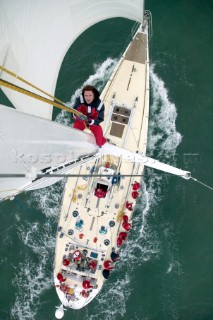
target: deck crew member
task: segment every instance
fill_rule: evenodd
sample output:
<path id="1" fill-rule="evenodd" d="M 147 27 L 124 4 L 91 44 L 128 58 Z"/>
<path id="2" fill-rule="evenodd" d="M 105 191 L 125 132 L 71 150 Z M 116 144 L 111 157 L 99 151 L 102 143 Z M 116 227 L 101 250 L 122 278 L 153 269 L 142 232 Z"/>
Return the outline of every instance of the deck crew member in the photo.
<path id="1" fill-rule="evenodd" d="M 104 120 L 104 110 L 105 108 L 103 102 L 99 99 L 100 94 L 96 88 L 90 85 L 86 85 L 83 89 L 81 95 L 76 99 L 75 104 L 73 108 L 77 110 L 87 116 L 87 121 L 83 121 L 75 116 L 75 121 L 73 127 L 80 130 L 84 130 L 86 126 L 91 130 L 95 137 L 97 145 L 100 147 L 104 144 L 106 143 L 106 139 L 103 135 L 103 131 L 101 125 L 100 127 L 100 123 Z"/>

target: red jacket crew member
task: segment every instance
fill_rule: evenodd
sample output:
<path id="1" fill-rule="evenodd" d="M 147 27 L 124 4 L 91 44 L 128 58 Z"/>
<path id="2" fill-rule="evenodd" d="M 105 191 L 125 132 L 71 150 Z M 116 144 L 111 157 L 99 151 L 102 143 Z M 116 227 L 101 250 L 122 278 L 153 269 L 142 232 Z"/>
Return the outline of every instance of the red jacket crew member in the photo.
<path id="1" fill-rule="evenodd" d="M 104 119 L 104 110 L 105 108 L 103 102 L 99 99 L 100 94 L 96 88 L 90 85 L 86 85 L 83 89 L 81 95 L 76 99 L 75 104 L 73 108 L 77 110 L 87 116 L 88 120 L 87 119 L 86 124 L 93 133 L 95 137 L 97 145 L 100 147 L 104 144 L 106 143 L 106 139 L 107 138 L 103 137 L 103 132 L 102 128 L 100 124 Z M 73 127 L 75 128 L 83 131 L 85 128 L 85 122 L 80 119 L 76 117 L 75 116 L 75 121 Z"/>

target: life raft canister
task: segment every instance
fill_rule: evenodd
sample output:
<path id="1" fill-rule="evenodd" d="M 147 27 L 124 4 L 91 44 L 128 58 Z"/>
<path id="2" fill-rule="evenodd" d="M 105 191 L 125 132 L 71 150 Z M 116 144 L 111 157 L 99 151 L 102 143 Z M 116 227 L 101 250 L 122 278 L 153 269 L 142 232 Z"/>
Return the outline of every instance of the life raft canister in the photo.
<path id="1" fill-rule="evenodd" d="M 135 191 L 138 191 L 136 190 L 140 189 L 141 185 L 140 187 L 140 183 L 135 181 L 134 185 L 133 183 L 132 185 L 132 189 Z"/>
<path id="2" fill-rule="evenodd" d="M 79 261 L 82 256 L 81 252 L 79 250 L 75 250 L 77 251 L 74 251 L 73 256 L 74 260 L 78 261 L 78 259 Z"/>
<path id="3" fill-rule="evenodd" d="M 127 200 L 126 204 L 126 208 L 130 211 L 134 210 L 133 209 L 132 205 L 133 207 L 133 203 L 129 203 Z"/>
<path id="4" fill-rule="evenodd" d="M 113 268 L 112 262 L 110 260 L 106 260 L 105 262 L 104 260 L 104 268 L 107 270 L 112 270 Z"/>

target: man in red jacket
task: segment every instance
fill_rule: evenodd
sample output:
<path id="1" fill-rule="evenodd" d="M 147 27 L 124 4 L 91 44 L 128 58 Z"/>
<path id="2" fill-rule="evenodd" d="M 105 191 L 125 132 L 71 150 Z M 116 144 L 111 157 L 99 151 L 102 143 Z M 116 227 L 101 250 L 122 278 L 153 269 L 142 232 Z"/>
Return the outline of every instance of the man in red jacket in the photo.
<path id="1" fill-rule="evenodd" d="M 77 110 L 87 116 L 88 121 L 83 121 L 79 118 L 75 118 L 75 121 L 73 127 L 80 130 L 84 130 L 86 126 L 92 131 L 95 137 L 97 145 L 100 147 L 104 144 L 106 143 L 106 139 L 103 135 L 103 131 L 101 125 L 100 127 L 100 123 L 104 120 L 104 106 L 103 102 L 99 99 L 100 94 L 96 88 L 90 85 L 86 85 L 83 89 L 81 95 L 76 99 L 75 104 L 73 108 Z"/>

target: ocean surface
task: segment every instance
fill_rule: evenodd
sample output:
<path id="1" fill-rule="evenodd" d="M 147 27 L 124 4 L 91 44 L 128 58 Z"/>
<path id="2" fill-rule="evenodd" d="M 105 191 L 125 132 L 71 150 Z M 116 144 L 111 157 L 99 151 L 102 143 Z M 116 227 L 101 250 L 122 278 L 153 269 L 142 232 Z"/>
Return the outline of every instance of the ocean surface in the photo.
<path id="1" fill-rule="evenodd" d="M 192 180 L 189 181 L 150 169 L 146 169 L 142 182 L 143 196 L 138 202 L 128 243 L 123 247 L 120 261 L 98 297 L 80 311 L 68 310 L 63 319 L 110 320 L 213 320 L 213 191 Z M 213 2 L 209 0 L 172 0 L 148 0 L 145 7 L 152 12 L 153 24 L 153 34 L 150 40 L 150 77 L 151 91 L 148 150 L 147 154 L 159 160 L 192 172 L 192 176 L 213 187 L 213 150 L 212 146 L 213 132 L 213 65 L 212 61 L 213 53 L 212 28 L 213 14 Z M 53 283 L 53 264 L 56 228 L 65 180 L 48 188 L 23 194 L 13 200 L 0 203 L 0 320 L 54 320 L 55 306 L 60 305 Z M 133 22 L 125 19 L 112 19 L 97 24 L 85 32 L 74 44 L 65 57 L 59 76 L 55 95 L 64 101 L 72 103 L 76 95 L 85 82 L 95 84 L 101 91 L 130 39 Z M 55 120 L 68 125 L 72 122 L 65 112 L 54 112 Z M 1 93 L 1 103 L 6 101 Z"/>

